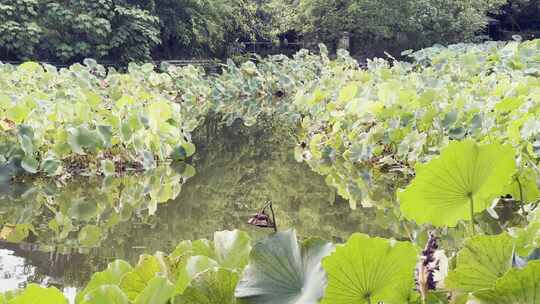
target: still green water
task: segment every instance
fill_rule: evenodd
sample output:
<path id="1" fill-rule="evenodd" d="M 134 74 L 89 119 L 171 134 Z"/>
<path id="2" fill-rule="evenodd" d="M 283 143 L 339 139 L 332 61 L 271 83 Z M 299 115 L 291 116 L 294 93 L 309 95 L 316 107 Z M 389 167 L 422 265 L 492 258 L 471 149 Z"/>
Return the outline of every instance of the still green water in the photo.
<path id="1" fill-rule="evenodd" d="M 117 178 L 79 177 L 64 183 L 56 181 L 27 181 L 2 186 L 0 194 L 0 292 L 20 287 L 31 281 L 63 288 L 84 286 L 92 273 L 103 269 L 111 261 L 118 258 L 135 263 L 141 253 L 168 252 L 181 240 L 211 238 L 214 231 L 229 229 L 241 229 L 249 232 L 256 239 L 272 231 L 249 226 L 246 220 L 268 200 L 273 201 L 279 230 L 295 228 L 300 236 L 317 236 L 334 241 L 343 241 L 353 232 L 361 232 L 388 237 L 400 237 L 391 232 L 396 230 L 388 216 L 372 209 L 350 210 L 348 202 L 336 197 L 334 191 L 325 184 L 324 180 L 307 166 L 294 160 L 292 141 L 269 135 L 264 132 L 247 135 L 230 131 L 200 142 L 197 156 L 190 165 L 164 166 L 142 175 L 127 174 Z"/>

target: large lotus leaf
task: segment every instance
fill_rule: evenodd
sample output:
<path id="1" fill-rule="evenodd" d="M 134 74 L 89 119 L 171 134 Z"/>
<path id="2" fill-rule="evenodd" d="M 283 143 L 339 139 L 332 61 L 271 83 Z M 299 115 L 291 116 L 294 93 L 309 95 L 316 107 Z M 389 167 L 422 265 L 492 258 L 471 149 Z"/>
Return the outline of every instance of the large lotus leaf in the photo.
<path id="1" fill-rule="evenodd" d="M 417 166 L 416 177 L 406 189 L 398 194 L 401 209 L 406 217 L 414 220 L 418 223 L 430 223 L 437 226 L 455 226 L 458 221 L 462 219 L 471 220 L 471 197 L 473 202 L 474 212 L 480 212 L 486 209 L 494 198 L 502 194 L 505 187 L 509 182 L 515 170 L 514 149 L 510 147 L 497 144 L 478 145 L 469 139 L 461 142 L 452 142 L 442 151 L 440 156 L 425 165 Z"/>
<path id="2" fill-rule="evenodd" d="M 139 259 L 138 265 L 132 271 L 125 274 L 122 278 L 120 284 L 121 289 L 123 290 L 131 301 L 135 300 L 140 293 L 147 287 L 149 281 L 153 279 L 159 273 L 163 273 L 167 272 L 163 268 L 163 264 L 159 261 L 157 257 L 149 255 L 141 255 Z"/>
<path id="3" fill-rule="evenodd" d="M 37 303 L 42 304 L 68 304 L 67 300 L 61 292 L 57 289 L 53 287 L 49 288 L 44 288 L 36 284 L 29 284 L 24 291 L 19 294 L 8 302 L 10 304 L 33 304 Z"/>
<path id="4" fill-rule="evenodd" d="M 456 268 L 450 272 L 445 280 L 445 287 L 456 290 L 468 292 L 472 292 L 480 290 L 493 288 L 497 279 L 503 276 L 512 266 L 513 239 L 507 234 L 501 234 L 494 236 L 476 236 L 466 241 L 463 248 L 458 252 Z"/>
<path id="5" fill-rule="evenodd" d="M 310 239 L 302 243 L 301 248 L 298 244 L 295 230 L 289 230 L 284 232 L 278 232 L 256 243 L 250 255 L 250 263 L 245 270 L 244 274 L 235 291 L 235 297 L 242 299 L 247 303 L 268 304 L 287 304 L 291 303 L 300 304 L 316 303 L 322 297 L 324 288 L 326 284 L 326 275 L 320 264 L 323 257 L 327 256 L 334 247 L 331 243 L 317 239 Z"/>
<path id="6" fill-rule="evenodd" d="M 77 294 L 76 301 L 77 304 L 80 303 L 84 299 L 85 295 L 102 286 L 109 285 L 118 285 L 121 280 L 123 275 L 133 270 L 130 264 L 122 260 L 117 260 L 110 263 L 105 271 L 94 273 L 83 291 Z M 115 293 L 116 291 L 107 290 L 101 290 L 98 294 L 109 293 Z"/>
<path id="7" fill-rule="evenodd" d="M 245 232 L 237 230 L 231 231 L 220 231 L 214 233 L 214 246 L 216 259 L 221 267 L 230 268 L 243 268 L 247 265 L 251 248 L 249 235 Z"/>
<path id="8" fill-rule="evenodd" d="M 127 297 L 119 287 L 115 285 L 102 285 L 85 295 L 83 304 L 130 304 L 129 300 Z"/>
<path id="9" fill-rule="evenodd" d="M 146 286 L 138 296 L 134 302 L 136 304 L 164 304 L 168 303 L 173 296 L 175 292 L 175 287 L 166 277 L 156 276 L 148 282 Z"/>
<path id="10" fill-rule="evenodd" d="M 223 268 L 213 268 L 199 274 L 193 279 L 182 295 L 175 297 L 175 304 L 212 304 L 216 303 L 225 304 L 235 304 L 236 300 L 234 293 L 239 277 L 238 273 L 232 270 Z"/>
<path id="11" fill-rule="evenodd" d="M 497 304 L 537 304 L 540 300 L 540 261 L 530 261 L 525 268 L 521 269 L 514 268 L 510 270 L 501 278 L 496 281 L 494 290 L 484 290 L 474 294 L 475 298 L 480 299 L 482 303 Z"/>
<path id="12" fill-rule="evenodd" d="M 337 247 L 334 253 L 324 259 L 322 263 L 328 275 L 328 284 L 321 304 L 349 304 L 372 303 L 406 303 L 412 298 L 411 291 L 414 286 L 414 271 L 417 260 L 417 250 L 414 245 L 408 242 L 399 242 L 378 238 L 371 238 L 366 235 L 357 233 L 352 235 L 345 245 Z"/>

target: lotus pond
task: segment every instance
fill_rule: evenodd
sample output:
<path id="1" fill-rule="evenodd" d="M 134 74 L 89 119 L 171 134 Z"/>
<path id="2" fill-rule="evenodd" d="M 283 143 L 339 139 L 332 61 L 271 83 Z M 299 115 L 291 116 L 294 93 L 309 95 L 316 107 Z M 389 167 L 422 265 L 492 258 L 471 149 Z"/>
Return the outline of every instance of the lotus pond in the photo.
<path id="1" fill-rule="evenodd" d="M 162 250 L 172 250 L 180 240 L 211 238 L 216 230 L 244 229 L 257 239 L 272 231 L 256 230 L 247 224 L 248 218 L 267 200 L 273 201 L 280 229 L 296 228 L 300 235 L 321 237 L 342 242 L 354 231 L 363 231 L 387 237 L 396 235 L 389 226 L 380 220 L 385 216 L 372 209 L 350 211 L 348 202 L 336 196 L 335 191 L 324 183 L 324 179 L 315 173 L 307 165 L 294 161 L 293 146 L 281 143 L 276 140 L 264 141 L 271 134 L 241 134 L 230 129 L 229 134 L 200 151 L 192 163 L 172 167 L 162 166 L 146 173 L 112 178 L 94 177 L 80 177 L 61 184 L 56 181 L 31 179 L 2 186 L 0 216 L 4 223 L 17 223 L 3 226 L 4 240 L 0 243 L 1 291 L 13 290 L 29 283 L 43 283 L 65 289 L 68 294 L 75 288 L 84 287 L 93 273 L 106 268 L 107 264 L 119 258 L 136 263 L 140 254 Z"/>
<path id="2" fill-rule="evenodd" d="M 0 304 L 34 303 L 36 298 L 51 303 L 92 304 L 371 304 L 375 303 L 456 304 L 539 304 L 540 294 L 540 40 L 437 46 L 405 54 L 410 60 L 370 59 L 364 69 L 343 50 L 332 60 L 323 45 L 318 54 L 303 50 L 293 57 L 277 56 L 237 64 L 228 61 L 219 74 L 208 74 L 198 68 L 131 64 L 126 72 L 106 69 L 91 59 L 60 70 L 48 65 L 29 62 L 18 66 L 0 65 L 0 179 L 3 183 L 0 208 L 2 289 Z"/>

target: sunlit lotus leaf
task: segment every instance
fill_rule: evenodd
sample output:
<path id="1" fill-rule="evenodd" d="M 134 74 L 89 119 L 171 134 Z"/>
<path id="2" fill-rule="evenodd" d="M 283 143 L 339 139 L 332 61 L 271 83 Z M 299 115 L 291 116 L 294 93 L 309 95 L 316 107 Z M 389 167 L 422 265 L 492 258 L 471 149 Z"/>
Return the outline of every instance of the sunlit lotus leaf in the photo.
<path id="1" fill-rule="evenodd" d="M 125 274 L 122 278 L 120 283 L 120 287 L 122 290 L 128 297 L 133 302 L 145 288 L 148 284 L 157 274 L 167 272 L 163 268 L 163 264 L 159 261 L 157 257 L 149 255 L 140 255 L 139 261 L 137 265 L 132 271 Z"/>
<path id="2" fill-rule="evenodd" d="M 156 276 L 149 281 L 146 286 L 137 297 L 134 302 L 134 304 L 164 304 L 169 303 L 169 301 L 173 296 L 175 292 L 175 287 L 167 278 L 160 276 Z"/>
<path id="3" fill-rule="evenodd" d="M 248 262 L 250 251 L 251 253 L 251 240 L 248 234 L 245 232 L 237 230 L 231 231 L 220 231 L 214 233 L 214 239 L 213 243 L 215 251 L 215 256 L 217 261 L 221 267 L 235 269 L 233 268 L 243 269 Z"/>
<path id="4" fill-rule="evenodd" d="M 463 248 L 459 252 L 457 258 L 457 264 L 455 269 L 449 273 L 444 283 L 445 287 L 463 292 L 473 292 L 485 289 L 493 288 L 496 280 L 504 275 L 512 266 L 512 256 L 514 245 L 513 239 L 507 234 L 502 234 L 494 236 L 476 236 L 466 241 Z"/>
<path id="5" fill-rule="evenodd" d="M 199 255 L 195 256 L 191 256 L 187 256 L 182 258 L 179 262 L 176 281 L 175 286 L 176 293 L 181 294 L 189 284 L 194 277 L 198 274 L 209 269 L 213 268 L 218 266 L 218 263 L 214 260 L 206 256 Z"/>
<path id="6" fill-rule="evenodd" d="M 474 293 L 474 297 L 479 300 L 484 304 L 536 304 L 540 298 L 540 260 L 528 262 L 526 267 L 522 269 L 514 268 L 510 270 L 503 276 L 495 282 L 495 287 L 491 290 L 484 290 Z"/>
<path id="7" fill-rule="evenodd" d="M 42 304 L 68 304 L 67 300 L 62 293 L 57 289 L 53 287 L 49 288 L 44 288 L 36 284 L 29 284 L 23 291 L 8 302 L 10 304 L 33 304 L 37 303 Z M 39 299 L 39 301 L 36 300 Z"/>
<path id="8" fill-rule="evenodd" d="M 413 219 L 418 223 L 430 223 L 437 226 L 455 226 L 459 220 L 465 219 L 471 220 L 470 208 L 472 199 L 475 212 L 481 212 L 491 205 L 492 200 L 504 193 L 504 188 L 509 182 L 515 170 L 514 149 L 510 147 L 497 144 L 477 145 L 472 139 L 459 142 L 452 142 L 442 151 L 440 156 L 432 160 L 427 164 L 417 166 L 415 178 L 407 188 L 398 194 L 401 209 L 407 218 Z"/>
<path id="9" fill-rule="evenodd" d="M 77 294 L 76 301 L 77 304 L 81 303 L 85 297 L 85 295 L 103 286 L 110 285 L 114 286 L 119 284 L 121 280 L 123 275 L 133 270 L 132 266 L 128 263 L 122 260 L 116 260 L 108 265 L 106 270 L 93 274 L 90 280 L 84 289 L 84 290 Z M 97 293 L 100 295 L 106 295 L 110 293 L 117 294 L 117 290 L 112 290 L 108 288 Z M 119 298 L 123 298 L 123 296 L 118 296 Z M 123 294 L 121 290 L 119 291 Z M 127 296 L 123 295 L 126 297 L 127 301 Z"/>
<path id="10" fill-rule="evenodd" d="M 540 196 L 540 191 L 537 184 L 536 179 L 536 175 L 534 171 L 530 168 L 526 168 L 513 178 L 511 183 L 506 187 L 502 194 L 510 194 L 513 199 L 528 203 L 536 201 Z"/>
<path id="11" fill-rule="evenodd" d="M 85 295 L 84 300 L 80 304 L 130 304 L 129 300 L 122 290 L 116 285 L 101 285 L 91 291 Z"/>
<path id="12" fill-rule="evenodd" d="M 256 243 L 251 251 L 250 262 L 245 270 L 241 280 L 236 287 L 235 296 L 246 303 L 269 304 L 305 304 L 318 302 L 322 296 L 326 281 L 326 275 L 321 266 L 321 260 L 330 253 L 333 248 L 331 243 L 318 239 L 308 239 L 299 246 L 294 229 L 289 231 L 275 233 Z"/>
<path id="13" fill-rule="evenodd" d="M 239 279 L 238 273 L 232 270 L 221 268 L 214 268 L 205 271 L 199 274 L 192 280 L 190 284 L 181 295 L 175 298 L 175 303 L 182 304 L 213 304 L 217 303 L 224 304 L 233 304 L 237 303 L 234 292 Z"/>
<path id="14" fill-rule="evenodd" d="M 371 238 L 366 235 L 357 233 L 352 235 L 345 245 L 337 246 L 334 253 L 324 259 L 322 264 L 328 275 L 328 284 L 321 304 L 400 303 L 406 303 L 413 298 L 414 278 L 414 272 L 417 259 L 417 250 L 414 245 L 408 242 L 399 242 L 378 238 Z"/>

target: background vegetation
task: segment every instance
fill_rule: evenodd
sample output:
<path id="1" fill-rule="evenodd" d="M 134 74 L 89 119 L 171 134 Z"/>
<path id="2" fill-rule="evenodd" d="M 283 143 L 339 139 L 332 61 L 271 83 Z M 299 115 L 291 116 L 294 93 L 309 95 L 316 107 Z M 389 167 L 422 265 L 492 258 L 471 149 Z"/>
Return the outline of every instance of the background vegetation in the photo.
<path id="1" fill-rule="evenodd" d="M 334 50 L 345 31 L 351 35 L 351 52 L 358 57 L 364 58 L 382 54 L 385 50 L 395 55 L 406 49 L 416 49 L 438 43 L 445 44 L 478 40 L 488 37 L 499 39 L 510 39 L 516 32 L 527 38 L 534 38 L 540 27 L 539 2 L 530 0 L 453 0 L 449 1 L 435 0 L 404 1 L 348 0 L 329 1 L 317 0 L 232 0 L 102 0 L 98 1 L 78 0 L 63 1 L 55 0 L 0 0 L 0 60 L 34 60 L 70 63 L 92 58 L 117 62 L 146 61 L 152 59 L 208 58 L 226 58 L 245 50 L 267 53 L 277 46 L 280 53 L 294 41 L 312 47 L 323 41 Z"/>

